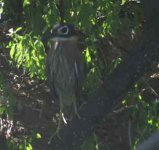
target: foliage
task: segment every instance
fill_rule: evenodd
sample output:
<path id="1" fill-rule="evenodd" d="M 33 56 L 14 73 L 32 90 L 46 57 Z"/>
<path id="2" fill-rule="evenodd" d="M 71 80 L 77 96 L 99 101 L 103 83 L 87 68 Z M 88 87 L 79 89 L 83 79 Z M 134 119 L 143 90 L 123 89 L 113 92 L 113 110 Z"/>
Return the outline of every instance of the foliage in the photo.
<path id="1" fill-rule="evenodd" d="M 37 142 L 36 141 L 41 139 L 41 135 L 38 133 L 34 133 L 30 136 L 25 136 L 20 139 L 20 142 L 19 140 L 17 144 L 17 142 L 14 138 L 7 141 L 8 148 L 11 150 L 18 150 L 16 149 L 21 150 L 34 150 L 33 143 L 33 142 Z"/>
<path id="2" fill-rule="evenodd" d="M 102 78 L 101 72 L 99 66 L 96 65 L 96 61 L 94 59 L 93 61 L 90 53 L 95 53 L 94 55 L 96 55 L 96 52 L 95 50 L 87 48 L 83 53 L 84 53 L 84 59 L 86 60 L 86 64 L 88 71 L 86 74 L 85 80 L 83 88 L 85 89 L 83 89 L 88 95 L 92 95 L 93 96 L 92 92 L 93 93 L 95 94 L 96 90 L 99 86 L 101 83 L 101 76 Z"/>
<path id="3" fill-rule="evenodd" d="M 39 133 L 35 133 L 37 134 L 34 134 L 30 137 L 26 137 L 25 140 L 24 139 L 22 144 L 19 144 L 19 150 L 31 150 L 35 149 L 32 147 L 32 143 L 40 139 L 41 139 L 41 135 Z"/>
<path id="4" fill-rule="evenodd" d="M 12 94 L 8 89 L 6 82 L 4 78 L 3 74 L 0 73 L 0 117 L 5 111 L 12 119 L 13 114 L 13 110 L 15 106 L 14 96 Z"/>
<path id="5" fill-rule="evenodd" d="M 98 138 L 95 134 L 94 132 L 93 134 L 92 134 L 88 137 L 87 137 L 85 141 L 81 146 L 81 150 L 99 150 L 99 144 L 100 146 Z"/>
<path id="6" fill-rule="evenodd" d="M 100 82 L 102 75 L 101 71 L 106 67 L 99 55 L 97 41 L 111 34 L 112 30 L 117 30 L 119 22 L 119 18 L 118 14 L 121 6 L 119 2 L 114 2 L 113 0 L 107 1 L 108 0 L 100 1 L 72 1 L 64 1 L 64 22 L 73 24 L 86 35 L 86 42 L 88 48 L 83 52 L 84 58 L 87 68 L 87 81 L 85 89 L 90 91 L 95 90 Z M 29 72 L 31 77 L 36 76 L 41 79 L 45 79 L 44 68 L 44 59 L 45 55 L 44 48 L 40 40 L 39 36 L 44 35 L 51 29 L 53 25 L 60 21 L 60 12 L 58 4 L 58 1 L 47 0 L 47 1 L 42 0 L 32 1 L 28 0 L 24 0 L 22 4 L 23 16 L 21 17 L 24 20 L 20 26 L 22 26 L 22 32 L 18 34 L 19 28 L 12 33 L 11 36 L 12 40 L 7 47 L 11 49 L 10 54 L 11 57 L 17 64 L 18 69 L 21 65 L 25 72 Z M 5 4 L 5 8 L 11 7 L 11 4 L 8 0 Z M 90 62 L 87 58 L 88 52 L 91 59 Z M 15 12 L 9 12 L 15 14 L 17 13 L 16 9 Z M 18 1 L 14 0 L 16 4 Z"/>
<path id="7" fill-rule="evenodd" d="M 85 79 L 84 90 L 88 95 L 92 95 L 92 93 L 94 93 L 101 83 L 102 78 L 103 74 L 102 69 L 103 71 L 106 67 L 107 66 L 103 63 L 102 58 L 99 54 L 100 53 L 98 41 L 100 41 L 100 39 L 104 38 L 109 35 L 111 35 L 112 30 L 116 30 L 117 26 L 119 23 L 118 13 L 120 5 L 118 3 L 114 3 L 112 0 L 108 1 L 104 0 L 106 1 L 93 1 L 95 2 L 89 1 L 78 1 L 66 4 L 65 17 L 65 21 L 73 23 L 77 27 L 84 33 L 86 37 L 85 41 L 87 46 L 83 53 L 85 65 L 86 67 L 86 75 Z"/>
<path id="8" fill-rule="evenodd" d="M 6 119 L 7 119 L 8 123 L 12 123 L 13 118 L 13 114 L 16 107 L 16 104 L 15 99 L 11 92 L 9 91 L 5 80 L 3 75 L 1 73 L 0 75 L 0 121 L 1 119 L 1 118 Z M 13 138 L 11 134 L 12 130 L 10 132 L 8 129 L 7 135 L 4 136 L 9 136 L 6 138 L 8 138 L 6 143 L 9 150 L 32 150 L 34 149 L 32 145 L 33 145 L 33 141 L 34 142 L 41 139 L 42 137 L 40 133 L 37 133 L 33 132 L 31 136 L 27 136 L 27 135 L 19 139 Z M 5 126 L 6 124 L 3 125 L 3 121 L 2 120 L 0 124 L 1 128 L 0 133 L 3 129 L 3 126 L 6 130 L 7 128 L 7 126 Z M 8 118 L 3 118 L 4 113 L 7 117 Z M 14 128 L 14 124 L 12 127 Z"/>
<path id="9" fill-rule="evenodd" d="M 11 134 L 11 132 L 13 125 L 13 112 L 15 104 L 14 98 L 12 94 L 13 93 L 10 93 L 6 84 L 6 82 L 3 75 L 0 72 L 0 127 L 1 125 L 0 133 L 1 137 L 2 135 L 6 137 L 6 138 L 10 138 Z"/>
<path id="10" fill-rule="evenodd" d="M 0 3 L 0 18 L 1 20 L 1 16 L 3 12 L 3 10 L 4 2 L 1 0 Z"/>
<path id="11" fill-rule="evenodd" d="M 18 31 L 23 29 L 22 28 L 18 28 L 17 30 L 12 32 L 11 35 L 10 35 L 13 40 L 9 43 L 8 48 L 10 48 L 10 54 L 11 58 L 15 60 L 17 62 L 17 66 L 18 68 L 22 66 L 24 70 L 24 72 L 29 72 L 30 76 L 32 77 L 36 75 L 39 79 L 45 79 L 45 53 L 43 44 L 40 40 L 40 37 L 36 37 L 35 35 L 32 39 L 32 33 L 26 34 L 23 36 L 17 34 Z"/>
<path id="12" fill-rule="evenodd" d="M 147 81 L 143 80 L 141 80 L 134 86 L 134 90 L 128 94 L 126 98 L 123 102 L 124 105 L 129 106 L 134 106 L 131 112 L 130 111 L 131 116 L 136 120 L 134 120 L 135 124 L 134 126 L 136 131 L 136 138 L 134 141 L 134 143 L 132 149 L 136 150 L 135 149 L 138 144 L 139 143 L 144 140 L 144 138 L 154 131 L 156 131 L 159 127 L 159 118 L 158 120 L 159 105 L 157 101 L 153 99 L 147 100 L 145 100 L 145 98 L 142 93 L 143 88 L 149 88 L 149 85 L 146 84 Z"/>

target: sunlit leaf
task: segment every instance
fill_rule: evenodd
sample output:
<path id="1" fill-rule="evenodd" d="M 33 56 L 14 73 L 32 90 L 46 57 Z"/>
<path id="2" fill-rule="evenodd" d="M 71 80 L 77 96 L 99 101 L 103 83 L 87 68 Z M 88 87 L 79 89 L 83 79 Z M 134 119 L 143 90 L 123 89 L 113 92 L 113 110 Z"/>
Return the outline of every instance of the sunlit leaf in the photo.
<path id="1" fill-rule="evenodd" d="M 18 27 L 15 31 L 15 33 L 16 33 L 22 30 L 22 27 Z"/>
<path id="2" fill-rule="evenodd" d="M 142 96 L 140 95 L 138 95 L 139 100 L 142 100 Z"/>
<path id="3" fill-rule="evenodd" d="M 87 63 L 91 62 L 91 58 L 88 47 L 86 50 L 86 54 L 85 54 L 87 62 Z"/>
<path id="4" fill-rule="evenodd" d="M 16 46 L 17 45 L 13 44 L 10 51 L 10 56 L 12 59 L 16 50 Z"/>
<path id="5" fill-rule="evenodd" d="M 148 119 L 148 124 L 152 125 L 153 124 L 153 120 L 151 118 L 149 121 Z"/>
<path id="6" fill-rule="evenodd" d="M 29 144 L 28 145 L 26 148 L 26 150 L 33 150 L 32 146 L 33 145 Z"/>
<path id="7" fill-rule="evenodd" d="M 19 150 L 23 150 L 23 145 L 21 143 L 19 146 Z"/>
<path id="8" fill-rule="evenodd" d="M 122 104 L 125 104 L 126 102 L 126 100 L 122 100 Z"/>
<path id="9" fill-rule="evenodd" d="M 137 88 L 138 88 L 138 84 L 135 84 L 134 87 Z"/>
<path id="10" fill-rule="evenodd" d="M 127 0 L 122 0 L 121 5 L 124 5 L 125 4 Z"/>
<path id="11" fill-rule="evenodd" d="M 37 133 L 36 136 L 37 139 L 41 139 L 42 138 L 40 133 Z"/>

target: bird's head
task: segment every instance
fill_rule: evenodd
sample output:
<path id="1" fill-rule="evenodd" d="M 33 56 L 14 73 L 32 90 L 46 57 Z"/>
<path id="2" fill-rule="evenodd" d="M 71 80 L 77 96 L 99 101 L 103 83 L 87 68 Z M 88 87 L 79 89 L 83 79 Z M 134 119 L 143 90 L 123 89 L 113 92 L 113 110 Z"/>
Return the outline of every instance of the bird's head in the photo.
<path id="1" fill-rule="evenodd" d="M 75 29 L 73 25 L 69 24 L 68 24 L 62 23 L 64 24 L 58 24 L 53 27 L 52 34 L 53 38 L 52 39 L 56 41 L 65 40 L 76 40 L 78 35 L 77 36 L 77 31 Z"/>

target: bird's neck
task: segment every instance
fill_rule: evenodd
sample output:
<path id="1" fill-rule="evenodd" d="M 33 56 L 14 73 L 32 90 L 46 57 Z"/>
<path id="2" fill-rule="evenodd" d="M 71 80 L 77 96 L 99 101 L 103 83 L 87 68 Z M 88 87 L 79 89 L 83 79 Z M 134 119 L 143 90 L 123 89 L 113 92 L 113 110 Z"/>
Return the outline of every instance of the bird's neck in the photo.
<path id="1" fill-rule="evenodd" d="M 70 37 L 54 37 L 50 40 L 57 42 L 64 41 L 68 41 L 66 42 L 70 41 L 73 41 L 74 42 L 78 40 L 78 37 L 76 36 L 72 36 Z"/>

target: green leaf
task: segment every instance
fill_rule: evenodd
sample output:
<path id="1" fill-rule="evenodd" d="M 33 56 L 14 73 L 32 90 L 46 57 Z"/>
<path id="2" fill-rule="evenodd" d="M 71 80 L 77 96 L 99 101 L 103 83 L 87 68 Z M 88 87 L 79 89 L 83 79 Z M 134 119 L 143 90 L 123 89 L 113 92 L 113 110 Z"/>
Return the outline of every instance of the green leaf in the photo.
<path id="1" fill-rule="evenodd" d="M 16 33 L 22 30 L 22 27 L 18 27 L 15 31 L 15 33 Z"/>
<path id="2" fill-rule="evenodd" d="M 41 139 L 42 138 L 40 133 L 37 133 L 36 135 L 36 139 Z"/>
<path id="3" fill-rule="evenodd" d="M 16 50 L 16 45 L 14 44 L 11 46 L 10 44 L 11 48 L 10 53 L 10 57 L 13 58 Z"/>
<path id="4" fill-rule="evenodd" d="M 81 149 L 84 150 L 97 150 L 98 148 L 97 144 L 98 146 L 97 138 L 93 133 L 91 136 L 87 137 L 83 144 L 82 143 Z"/>
<path id="5" fill-rule="evenodd" d="M 26 148 L 26 150 L 33 150 L 32 146 L 33 145 L 29 144 L 28 145 Z"/>
<path id="6" fill-rule="evenodd" d="M 126 0 L 122 0 L 121 5 L 124 5 L 126 2 Z"/>
<path id="7" fill-rule="evenodd" d="M 90 53 L 88 47 L 86 50 L 86 54 L 85 54 L 87 62 L 87 63 L 91 62 L 91 58 Z"/>
<path id="8" fill-rule="evenodd" d="M 142 100 L 142 96 L 140 95 L 138 95 L 139 100 Z"/>
<path id="9" fill-rule="evenodd" d="M 30 5 L 30 0 L 24 0 L 23 5 L 23 7 L 25 7 L 29 5 Z"/>

